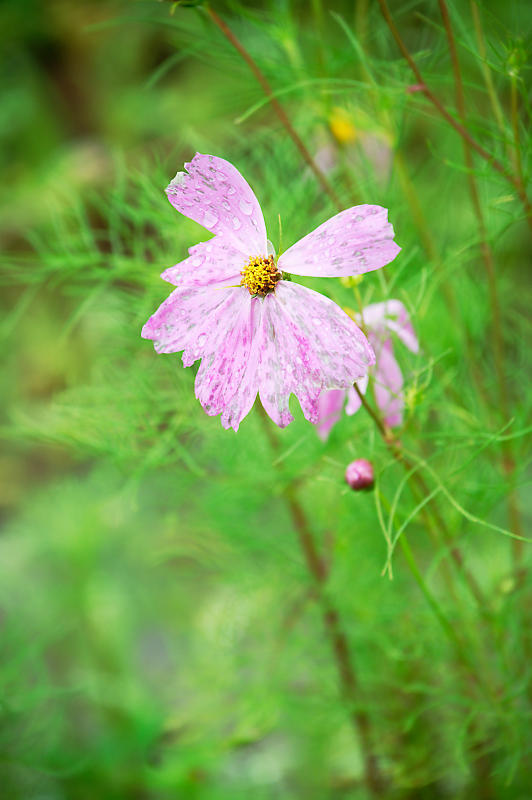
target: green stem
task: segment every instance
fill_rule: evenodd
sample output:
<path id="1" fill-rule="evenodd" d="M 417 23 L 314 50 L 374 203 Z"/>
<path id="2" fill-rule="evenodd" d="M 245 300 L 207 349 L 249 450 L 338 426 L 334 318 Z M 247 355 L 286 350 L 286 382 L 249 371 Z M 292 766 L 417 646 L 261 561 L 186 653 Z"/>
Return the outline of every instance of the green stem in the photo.
<path id="1" fill-rule="evenodd" d="M 470 5 L 480 56 L 480 64 L 486 87 L 495 118 L 502 136 L 506 137 L 505 124 L 503 114 L 492 79 L 491 72 L 487 63 L 487 51 L 479 11 L 475 0 L 471 0 Z"/>
<path id="2" fill-rule="evenodd" d="M 435 598 L 430 591 L 417 564 L 412 551 L 404 533 L 399 540 L 402 549 L 406 560 L 412 574 L 445 633 L 454 646 L 462 662 L 468 667 L 470 667 L 470 662 L 463 645 L 454 628 L 449 621 Z"/>
<path id="3" fill-rule="evenodd" d="M 411 486 L 417 484 L 415 491 L 420 490 L 425 497 L 429 495 L 430 491 L 422 476 L 417 473 L 406 457 L 399 442 L 377 412 L 370 404 L 355 383 L 354 387 L 363 407 L 372 418 L 385 444 L 393 456 L 405 469 L 408 475 L 407 481 Z M 434 498 L 430 502 L 430 507 L 436 523 L 449 550 L 449 554 L 456 567 L 463 576 L 482 613 L 486 610 L 487 604 L 482 592 L 472 573 L 467 568 L 461 550 L 453 542 L 453 537 L 447 527 Z"/>

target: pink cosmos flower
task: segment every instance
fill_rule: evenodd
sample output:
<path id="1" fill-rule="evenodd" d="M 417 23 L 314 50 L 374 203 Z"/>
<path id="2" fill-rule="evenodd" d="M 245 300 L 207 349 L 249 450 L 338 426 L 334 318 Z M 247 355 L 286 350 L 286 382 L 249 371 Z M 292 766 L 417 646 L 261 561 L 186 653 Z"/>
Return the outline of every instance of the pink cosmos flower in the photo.
<path id="1" fill-rule="evenodd" d="M 376 365 L 374 370 L 376 402 L 388 426 L 395 427 L 402 425 L 404 401 L 403 392 L 403 376 L 394 355 L 391 334 L 395 334 L 409 350 L 415 353 L 419 352 L 419 344 L 406 309 L 399 300 L 392 300 L 367 306 L 363 311 L 363 316 L 368 335 L 376 355 Z M 332 428 L 341 416 L 346 394 L 342 389 L 323 392 L 319 401 L 319 420 L 317 424 L 317 431 L 321 439 L 326 441 Z M 351 416 L 361 407 L 361 400 L 352 386 L 347 393 L 346 413 Z M 367 376 L 357 383 L 359 390 L 364 394 L 367 388 L 368 380 Z"/>
<path id="2" fill-rule="evenodd" d="M 213 238 L 189 248 L 189 258 L 161 273 L 163 278 L 177 287 L 143 326 L 142 337 L 152 339 L 158 353 L 183 352 L 183 365 L 188 366 L 201 359 L 195 382 L 196 395 L 208 415 L 221 414 L 222 426 L 236 430 L 255 402 L 257 391 L 268 415 L 282 428 L 293 420 L 288 407 L 291 393 L 296 395 L 306 418 L 315 424 L 319 418 L 319 397 L 326 388 L 345 389 L 363 377 L 375 359 L 371 346 L 356 324 L 335 303 L 318 293 L 286 279 L 288 274 L 329 277 L 349 276 L 377 269 L 392 261 L 401 249 L 393 242 L 393 226 L 387 222 L 387 210 L 377 205 L 362 205 L 342 211 L 285 251 L 276 261 L 266 236 L 266 228 L 260 206 L 250 187 L 234 166 L 217 156 L 197 154 L 182 173 L 177 174 L 165 191 L 174 208 L 215 234 Z"/>

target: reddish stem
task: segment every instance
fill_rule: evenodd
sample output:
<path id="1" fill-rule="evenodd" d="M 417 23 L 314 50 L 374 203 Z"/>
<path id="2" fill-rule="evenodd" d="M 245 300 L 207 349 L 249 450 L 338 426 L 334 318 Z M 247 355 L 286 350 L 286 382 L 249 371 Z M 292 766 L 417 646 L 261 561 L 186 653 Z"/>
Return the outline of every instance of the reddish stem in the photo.
<path id="1" fill-rule="evenodd" d="M 313 579 L 322 610 L 325 629 L 333 652 L 344 698 L 350 709 L 350 717 L 359 739 L 364 763 L 365 783 L 374 797 L 382 797 L 382 791 L 385 783 L 371 745 L 371 727 L 369 717 L 366 711 L 355 706 L 360 689 L 347 639 L 343 629 L 339 614 L 324 591 L 327 578 L 327 568 L 324 560 L 318 551 L 305 511 L 298 498 L 294 486 L 290 483 L 283 492 L 287 503 L 308 570 Z M 279 443 L 269 419 L 259 401 L 257 405 L 265 432 L 272 448 L 275 452 L 279 452 Z"/>
<path id="2" fill-rule="evenodd" d="M 489 242 L 483 211 L 473 169 L 473 159 L 469 142 L 464 138 L 463 142 L 465 163 L 468 170 L 468 183 L 473 207 L 479 229 L 480 247 L 488 283 L 492 318 L 492 338 L 496 373 L 499 391 L 500 406 L 505 420 L 509 419 L 509 403 L 504 366 L 504 351 L 500 308 L 496 280 L 496 273 L 493 252 Z M 439 0 L 440 9 L 448 41 L 455 84 L 456 106 L 461 120 L 465 126 L 466 119 L 465 96 L 456 45 L 450 15 L 445 0 Z M 523 536 L 521 521 L 514 491 L 512 487 L 508 493 L 508 511 L 511 525 L 515 534 Z M 503 443 L 503 469 L 509 480 L 512 480 L 515 469 L 511 443 L 505 439 Z M 514 538 L 513 543 L 514 555 L 518 566 L 522 556 L 523 542 Z"/>
<path id="3" fill-rule="evenodd" d="M 214 23 L 242 57 L 254 75 L 282 124 L 291 138 L 305 161 L 314 174 L 324 190 L 339 211 L 343 208 L 341 201 L 323 173 L 319 168 L 291 123 L 284 109 L 275 96 L 267 79 L 250 54 L 227 25 L 212 8 L 207 7 L 206 11 Z"/>
<path id="4" fill-rule="evenodd" d="M 525 209 L 528 224 L 532 228 L 532 208 L 521 179 L 506 170 L 503 164 L 494 156 L 483 148 L 471 135 L 468 130 L 449 113 L 438 98 L 427 85 L 417 65 L 409 52 L 400 35 L 398 30 L 393 21 L 386 0 L 378 0 L 382 14 L 402 54 L 408 63 L 417 80 L 422 91 L 442 116 L 470 146 L 474 150 L 508 181 L 513 185 L 519 196 Z"/>

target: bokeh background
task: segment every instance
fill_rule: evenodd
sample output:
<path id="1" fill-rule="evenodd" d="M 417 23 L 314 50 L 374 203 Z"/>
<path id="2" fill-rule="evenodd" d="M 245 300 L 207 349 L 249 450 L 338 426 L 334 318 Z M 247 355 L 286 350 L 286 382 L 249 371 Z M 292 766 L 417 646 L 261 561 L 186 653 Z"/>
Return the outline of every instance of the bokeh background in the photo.
<path id="1" fill-rule="evenodd" d="M 360 740 L 350 723 L 350 703 L 368 714 L 373 748 L 386 781 L 376 796 L 406 798 L 529 798 L 532 790 L 529 545 L 511 537 L 527 535 L 529 396 L 530 235 L 515 187 L 478 156 L 468 171 L 460 137 L 433 109 L 399 52 L 376 1 L 211 3 L 250 53 L 346 208 L 363 201 L 387 206 L 403 253 L 391 266 L 366 276 L 358 288 L 365 304 L 397 296 L 408 308 L 423 348 L 416 356 L 395 345 L 405 375 L 406 419 L 398 436 L 427 487 L 424 505 L 364 411 L 341 419 L 324 444 L 293 401 L 294 423 L 271 439 L 256 408 L 235 434 L 205 415 L 193 395 L 194 368 L 184 370 L 178 356 L 158 356 L 140 336 L 141 325 L 170 291 L 158 276 L 205 233 L 172 209 L 163 192 L 168 181 L 197 150 L 233 161 L 261 201 L 270 237 L 279 251 L 337 212 L 304 162 L 248 67 L 200 3 L 6 0 L 0 5 L 0 241 L 2 247 L 0 545 L 0 793 L 6 800 L 360 798 L 375 796 L 365 780 Z M 514 174 L 528 175 L 530 4 L 516 0 L 448 3 L 465 88 L 467 129 Z M 390 2 L 393 18 L 431 88 L 455 115 L 452 61 L 438 1 Z M 315 587 L 295 536 L 286 487 L 296 491 L 330 571 L 324 594 L 340 613 L 359 683 L 355 699 L 343 698 Z M 354 494 L 343 483 L 344 466 L 358 456 L 373 460 L 378 482 L 374 493 Z M 353 309 L 353 288 L 333 279 L 301 281 Z M 486 241 L 493 255 L 500 322 L 495 319 L 483 252 Z M 469 175 L 474 175 L 485 225 L 483 234 L 470 195 Z M 502 342 L 504 385 L 497 370 L 493 326 Z M 473 597 L 466 570 L 481 590 Z M 449 555 L 456 545 L 466 568 Z M 388 546 L 397 535 L 407 549 Z"/>

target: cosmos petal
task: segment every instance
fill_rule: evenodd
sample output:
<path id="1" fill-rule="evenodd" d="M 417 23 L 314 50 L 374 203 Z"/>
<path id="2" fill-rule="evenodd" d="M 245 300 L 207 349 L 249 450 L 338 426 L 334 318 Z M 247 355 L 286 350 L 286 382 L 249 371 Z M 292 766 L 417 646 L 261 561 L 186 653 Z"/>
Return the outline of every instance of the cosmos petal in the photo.
<path id="1" fill-rule="evenodd" d="M 392 225 L 387 221 L 387 209 L 376 205 L 361 205 L 344 210 L 324 223 L 296 243 L 282 254 L 278 261 L 279 269 L 292 274 L 322 277 L 338 277 L 360 274 L 380 268 L 392 261 L 401 250 L 393 240 L 394 233 Z"/>
<path id="2" fill-rule="evenodd" d="M 183 287 L 214 285 L 240 285 L 241 277 L 240 272 L 249 257 L 233 246 L 232 242 L 220 235 L 205 242 L 201 242 L 189 248 L 189 257 L 177 264 L 165 270 L 161 275 L 163 279 L 176 286 Z"/>
<path id="3" fill-rule="evenodd" d="M 215 327 L 209 337 L 195 381 L 196 396 L 207 414 L 211 415 L 222 414 L 221 420 L 222 426 L 227 429 L 231 426 L 236 432 L 241 421 L 249 412 L 257 395 L 258 387 L 257 373 L 259 360 L 257 331 L 259 327 L 262 313 L 262 302 L 257 298 L 252 298 L 245 289 L 234 294 L 230 306 L 225 309 L 226 318 L 223 326 Z"/>
<path id="4" fill-rule="evenodd" d="M 265 224 L 260 206 L 251 188 L 235 167 L 227 161 L 215 156 L 196 153 L 191 162 L 184 165 L 187 172 L 179 172 L 166 189 L 168 199 L 177 210 L 215 234 L 221 234 L 234 245 L 235 249 L 240 249 L 249 256 L 266 254 L 267 249 Z"/>
<path id="5" fill-rule="evenodd" d="M 372 304 L 364 308 L 364 323 L 371 329 L 376 332 L 380 330 L 383 333 L 387 330 L 395 333 L 401 340 L 406 347 L 415 353 L 419 352 L 419 343 L 410 320 L 409 314 L 402 302 L 396 299 L 391 299 L 384 302 Z"/>
<path id="6" fill-rule="evenodd" d="M 154 340 L 154 348 L 159 353 L 171 353 L 183 350 L 183 364 L 189 366 L 208 350 L 210 340 L 219 327 L 224 328 L 231 315 L 233 305 L 237 297 L 250 295 L 242 288 L 189 287 L 175 289 L 149 319 L 142 329 L 142 337 Z"/>
<path id="7" fill-rule="evenodd" d="M 293 419 L 289 410 L 289 399 L 291 392 L 296 395 L 306 418 L 313 423 L 319 422 L 319 397 L 323 390 L 332 388 L 345 389 L 366 374 L 369 366 L 374 363 L 374 355 L 370 344 L 355 323 L 331 300 L 305 287 L 282 280 L 278 283 L 275 292 L 264 297 L 261 325 L 259 380 L 259 392 L 262 404 L 269 415 L 282 428 Z"/>
<path id="8" fill-rule="evenodd" d="M 355 414 L 360 409 L 362 402 L 354 387 L 350 387 L 347 394 L 346 414 L 350 416 Z M 368 375 L 357 381 L 357 386 L 362 394 L 365 395 L 368 387 Z"/>
<path id="9" fill-rule="evenodd" d="M 394 356 L 392 343 L 389 339 L 376 346 L 377 363 L 375 373 L 375 397 L 377 405 L 383 414 L 386 424 L 393 428 L 402 425 L 404 401 L 402 389 L 403 385 L 403 375 Z"/>
<path id="10" fill-rule="evenodd" d="M 320 395 L 318 403 L 318 410 L 319 418 L 316 424 L 317 432 L 322 441 L 327 441 L 332 427 L 337 423 L 340 418 L 345 398 L 345 390 L 341 389 L 332 389 L 324 392 Z"/>

